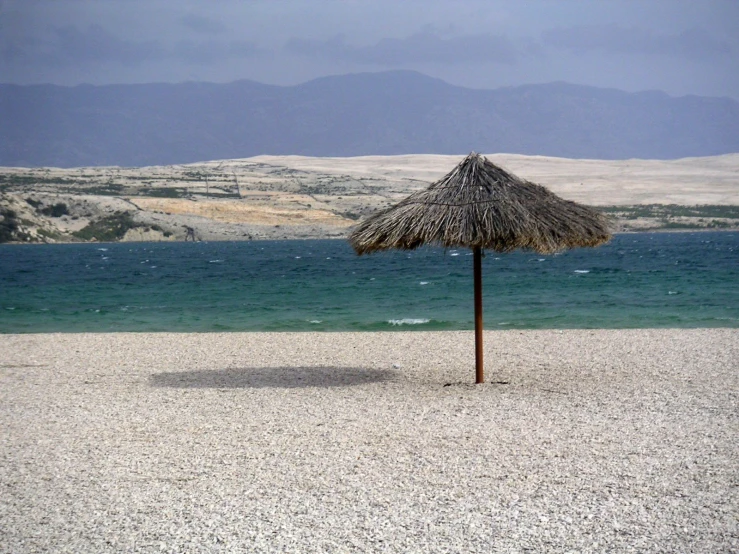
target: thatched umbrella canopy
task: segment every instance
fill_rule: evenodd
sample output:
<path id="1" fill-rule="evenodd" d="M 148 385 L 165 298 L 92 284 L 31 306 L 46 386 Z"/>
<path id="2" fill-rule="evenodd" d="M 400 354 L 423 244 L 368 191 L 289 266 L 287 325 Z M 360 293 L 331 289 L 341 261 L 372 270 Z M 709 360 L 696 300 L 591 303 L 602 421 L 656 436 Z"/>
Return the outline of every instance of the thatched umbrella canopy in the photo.
<path id="1" fill-rule="evenodd" d="M 596 246 L 608 241 L 611 237 L 607 220 L 602 214 L 588 207 L 560 198 L 545 188 L 510 174 L 474 151 L 448 174 L 425 190 L 412 194 L 394 206 L 374 214 L 357 226 L 348 239 L 358 255 L 392 248 L 413 249 L 425 244 L 453 247 L 471 247 L 474 252 L 477 383 L 483 382 L 482 361 L 482 300 L 481 265 L 482 249 L 488 248 L 502 253 L 521 248 L 543 253 L 550 253 L 573 247 Z"/>

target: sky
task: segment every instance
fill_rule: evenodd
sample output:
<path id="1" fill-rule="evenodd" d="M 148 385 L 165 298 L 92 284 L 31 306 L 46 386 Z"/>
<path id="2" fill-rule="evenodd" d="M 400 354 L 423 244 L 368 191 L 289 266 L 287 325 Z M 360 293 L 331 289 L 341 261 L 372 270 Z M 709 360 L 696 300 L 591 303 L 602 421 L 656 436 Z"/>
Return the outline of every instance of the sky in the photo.
<path id="1" fill-rule="evenodd" d="M 443 0 L 0 0 L 0 82 L 20 84 L 51 83 L 61 85 L 199 81 L 228 82 L 243 79 L 288 86 L 328 75 L 406 69 L 415 70 L 460 86 L 484 89 L 558 81 L 631 91 L 662 90 L 675 97 L 690 94 L 739 98 L 739 0 Z"/>

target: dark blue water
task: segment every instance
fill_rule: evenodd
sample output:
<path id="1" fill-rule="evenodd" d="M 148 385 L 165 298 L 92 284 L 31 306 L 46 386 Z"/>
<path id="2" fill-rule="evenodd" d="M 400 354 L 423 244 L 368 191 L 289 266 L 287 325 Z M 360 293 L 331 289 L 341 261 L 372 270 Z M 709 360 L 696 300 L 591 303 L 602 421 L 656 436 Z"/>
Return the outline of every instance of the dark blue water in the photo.
<path id="1" fill-rule="evenodd" d="M 253 242 L 31 245 L 0 245 L 0 332 L 223 331 L 473 329 L 472 252 L 426 248 L 411 252 L 390 252 L 357 257 L 345 241 L 257 241 Z M 535 328 L 732 327 L 739 327 L 739 233 L 618 234 L 611 243 L 596 249 L 579 249 L 556 255 L 525 253 L 499 254 L 489 251 L 483 261 L 485 325 L 488 329 Z"/>

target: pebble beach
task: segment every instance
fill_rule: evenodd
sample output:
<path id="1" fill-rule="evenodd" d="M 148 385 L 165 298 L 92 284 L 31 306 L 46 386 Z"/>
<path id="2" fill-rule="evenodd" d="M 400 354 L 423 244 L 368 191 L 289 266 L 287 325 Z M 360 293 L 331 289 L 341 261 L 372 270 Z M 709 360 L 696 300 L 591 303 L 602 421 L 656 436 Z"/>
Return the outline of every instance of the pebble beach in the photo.
<path id="1" fill-rule="evenodd" d="M 0 552 L 173 552 L 739 552 L 739 329 L 485 331 L 486 384 L 475 386 L 473 332 L 6 334 L 0 341 Z"/>

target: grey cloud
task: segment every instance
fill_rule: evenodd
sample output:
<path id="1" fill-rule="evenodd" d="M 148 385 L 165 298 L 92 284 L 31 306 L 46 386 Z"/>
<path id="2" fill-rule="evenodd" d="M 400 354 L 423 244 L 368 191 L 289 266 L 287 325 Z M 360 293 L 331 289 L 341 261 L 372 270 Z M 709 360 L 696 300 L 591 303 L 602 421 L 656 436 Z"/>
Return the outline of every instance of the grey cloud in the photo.
<path id="1" fill-rule="evenodd" d="M 553 29 L 543 33 L 542 38 L 545 43 L 552 46 L 577 52 L 586 52 L 593 51 L 660 55 L 696 60 L 729 55 L 732 50 L 728 43 L 713 36 L 701 28 L 693 28 L 677 34 L 665 35 L 634 27 L 627 28 L 614 25 L 590 25 Z"/>
<path id="2" fill-rule="evenodd" d="M 512 41 L 503 36 L 484 34 L 460 36 L 446 39 L 430 32 L 421 32 L 402 39 L 386 38 L 372 45 L 366 46 L 355 46 L 347 43 L 342 35 L 325 41 L 297 38 L 288 41 L 286 48 L 289 52 L 309 56 L 320 56 L 328 59 L 386 66 L 396 66 L 415 63 L 433 63 L 450 64 L 474 61 L 514 64 L 522 52 Z"/>
<path id="3" fill-rule="evenodd" d="M 21 43 L 6 41 L 0 45 L 0 59 L 7 63 L 35 63 L 45 66 L 65 66 L 116 63 L 126 66 L 136 66 L 146 62 L 176 59 L 184 63 L 204 64 L 226 59 L 253 57 L 264 53 L 255 43 L 247 41 L 226 41 L 208 40 L 202 41 L 182 40 L 170 45 L 157 40 L 139 41 L 120 38 L 98 25 L 93 25 L 81 30 L 74 26 L 54 27 L 44 41 L 29 38 Z"/>
<path id="4" fill-rule="evenodd" d="M 22 63 L 28 60 L 27 50 L 35 47 L 34 41 L 26 38 L 25 40 L 7 41 L 0 42 L 0 60 L 8 64 L 15 63 Z"/>
<path id="5" fill-rule="evenodd" d="M 160 42 L 155 40 L 139 42 L 120 38 L 112 34 L 99 25 L 91 25 L 82 30 L 70 25 L 53 29 L 53 53 L 62 63 L 97 62 L 113 61 L 123 64 L 134 64 L 150 59 L 156 59 L 164 56 L 164 49 Z"/>
<path id="6" fill-rule="evenodd" d="M 210 40 L 205 42 L 181 41 L 176 44 L 172 51 L 172 55 L 182 60 L 198 64 L 205 64 L 226 59 L 254 57 L 264 52 L 252 42 L 246 41 L 240 41 L 222 42 Z"/>
<path id="7" fill-rule="evenodd" d="M 219 21 L 205 16 L 190 13 L 183 16 L 179 20 L 182 25 L 191 30 L 203 34 L 217 34 L 226 30 L 226 26 Z"/>

